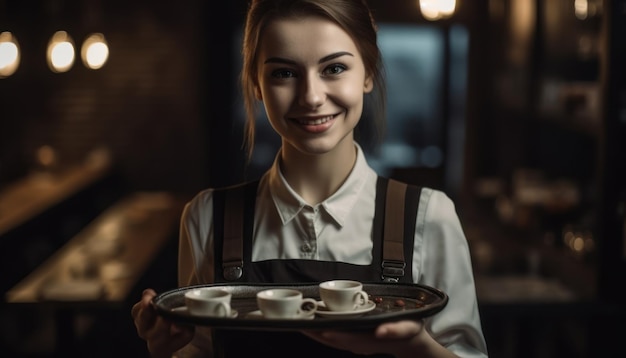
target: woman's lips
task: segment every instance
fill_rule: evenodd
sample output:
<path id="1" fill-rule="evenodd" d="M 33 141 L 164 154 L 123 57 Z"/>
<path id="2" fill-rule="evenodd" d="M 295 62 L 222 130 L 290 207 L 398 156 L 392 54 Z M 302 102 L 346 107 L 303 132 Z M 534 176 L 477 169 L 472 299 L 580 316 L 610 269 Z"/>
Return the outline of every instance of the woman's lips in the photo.
<path id="1" fill-rule="evenodd" d="M 298 124 L 301 128 L 310 133 L 320 133 L 325 131 L 329 129 L 335 121 L 337 114 L 333 114 L 335 115 L 331 115 L 320 117 L 314 117 L 304 118 L 306 117 L 293 118 L 293 121 Z"/>
<path id="2" fill-rule="evenodd" d="M 336 116 L 334 115 L 329 115 L 329 116 L 314 118 L 306 119 L 308 118 L 296 118 L 295 121 L 296 121 L 300 124 L 305 125 L 319 125 L 327 122 L 331 120 Z"/>

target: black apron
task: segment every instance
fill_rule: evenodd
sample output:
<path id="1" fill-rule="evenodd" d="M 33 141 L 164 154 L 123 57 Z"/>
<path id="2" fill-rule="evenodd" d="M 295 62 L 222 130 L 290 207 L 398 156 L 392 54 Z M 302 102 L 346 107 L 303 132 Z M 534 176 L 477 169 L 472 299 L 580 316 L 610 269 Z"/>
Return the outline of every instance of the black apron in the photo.
<path id="1" fill-rule="evenodd" d="M 411 277 L 415 221 L 421 188 L 397 182 L 380 176 L 377 183 L 375 214 L 373 229 L 373 258 L 370 265 L 358 265 L 340 262 L 299 259 L 277 259 L 252 262 L 252 238 L 257 181 L 215 190 L 213 196 L 214 210 L 215 282 L 276 283 L 314 283 L 334 279 L 351 279 L 363 282 L 413 282 Z M 213 330 L 213 340 L 216 357 L 245 357 L 254 355 L 260 357 L 354 357 L 358 355 L 325 346 L 297 332 L 254 331 L 240 330 Z M 393 235 L 400 236 L 394 240 L 382 239 Z M 387 233 L 394 230 L 394 235 Z"/>

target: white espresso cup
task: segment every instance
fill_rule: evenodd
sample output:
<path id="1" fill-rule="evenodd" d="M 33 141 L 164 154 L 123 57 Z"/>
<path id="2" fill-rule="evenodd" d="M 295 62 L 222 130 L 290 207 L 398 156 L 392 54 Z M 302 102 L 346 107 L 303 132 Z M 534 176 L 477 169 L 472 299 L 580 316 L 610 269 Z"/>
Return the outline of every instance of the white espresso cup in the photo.
<path id="1" fill-rule="evenodd" d="M 319 291 L 320 297 L 328 309 L 332 311 L 353 311 L 364 307 L 369 301 L 369 295 L 363 290 L 363 286 L 361 282 L 350 280 L 331 280 L 319 283 Z"/>
<path id="2" fill-rule="evenodd" d="M 202 287 L 187 291 L 184 295 L 187 310 L 190 314 L 195 315 L 217 317 L 231 317 L 231 304 L 232 293 L 223 289 L 208 287 Z"/>
<path id="3" fill-rule="evenodd" d="M 314 314 L 317 308 L 317 302 L 312 298 L 303 298 L 303 293 L 295 289 L 283 288 L 273 288 L 258 292 L 256 296 L 257 300 L 257 304 L 264 318 L 277 319 L 292 319 L 311 318 Z"/>

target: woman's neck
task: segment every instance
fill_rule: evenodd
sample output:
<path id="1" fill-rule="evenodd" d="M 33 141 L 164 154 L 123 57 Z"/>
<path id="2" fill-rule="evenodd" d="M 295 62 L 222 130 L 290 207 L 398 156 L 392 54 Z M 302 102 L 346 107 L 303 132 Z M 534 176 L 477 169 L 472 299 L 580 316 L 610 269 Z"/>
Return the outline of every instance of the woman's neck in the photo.
<path id="1" fill-rule="evenodd" d="M 342 185 L 349 175 L 356 161 L 356 155 L 357 151 L 352 141 L 337 147 L 333 151 L 326 153 L 313 155 L 303 153 L 284 142 L 281 151 L 281 170 L 283 175 L 289 184 L 305 201 L 311 205 L 316 205 L 331 196 Z"/>

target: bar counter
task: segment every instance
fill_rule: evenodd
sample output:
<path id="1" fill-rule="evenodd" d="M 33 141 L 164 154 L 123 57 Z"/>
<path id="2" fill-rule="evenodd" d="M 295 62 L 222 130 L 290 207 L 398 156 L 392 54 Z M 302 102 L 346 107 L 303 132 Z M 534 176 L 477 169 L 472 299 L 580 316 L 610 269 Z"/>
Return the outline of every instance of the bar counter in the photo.
<path id="1" fill-rule="evenodd" d="M 80 165 L 70 167 L 55 173 L 33 173 L 7 186 L 0 191 L 0 237 L 54 206 L 93 183 L 104 177 L 111 168 L 107 165 Z"/>
<path id="2" fill-rule="evenodd" d="M 7 303 L 52 303 L 57 306 L 66 303 L 73 305 L 77 303 L 103 305 L 123 302 L 135 283 L 164 245 L 177 233 L 178 223 L 185 200 L 164 192 L 138 192 L 127 196 L 107 210 L 29 275 L 9 291 L 6 296 Z"/>
<path id="3" fill-rule="evenodd" d="M 122 312 L 127 314 L 129 302 L 139 298 L 138 289 L 147 273 L 154 269 L 163 255 L 175 258 L 176 252 L 171 248 L 176 246 L 180 216 L 188 198 L 165 192 L 132 192 L 108 208 L 28 275 L 6 293 L 5 304 L 13 319 L 38 315 L 51 321 L 54 327 L 51 333 L 55 338 L 53 345 L 54 356 L 72 356 L 85 329 L 79 329 L 81 321 L 107 321 L 107 316 L 116 317 Z M 170 282 L 169 277 L 151 275 L 152 284 Z M 174 273 L 175 266 L 167 268 Z"/>

